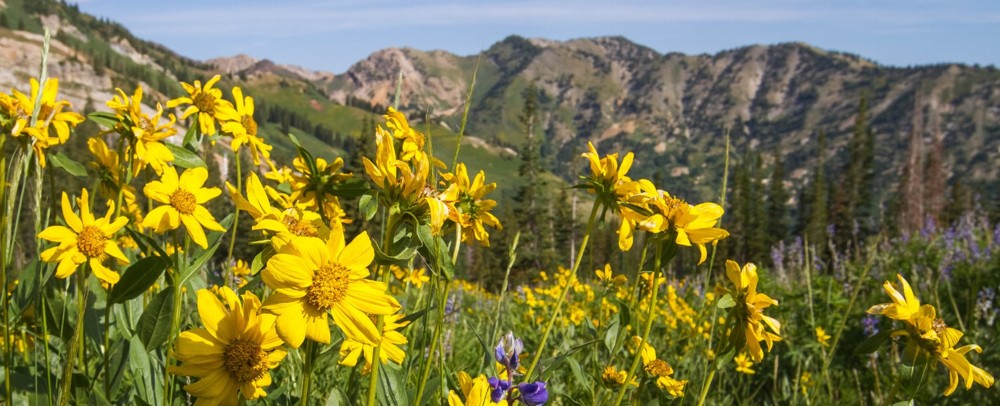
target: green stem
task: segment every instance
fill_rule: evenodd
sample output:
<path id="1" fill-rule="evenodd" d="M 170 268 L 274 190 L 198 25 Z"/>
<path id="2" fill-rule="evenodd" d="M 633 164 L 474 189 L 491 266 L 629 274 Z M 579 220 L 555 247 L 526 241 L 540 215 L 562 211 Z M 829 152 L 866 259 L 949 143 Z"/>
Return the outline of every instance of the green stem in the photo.
<path id="1" fill-rule="evenodd" d="M 235 206 L 235 215 L 233 220 L 231 236 L 225 263 L 228 268 L 223 271 L 223 276 L 229 276 L 232 269 L 231 265 L 233 258 L 233 254 L 235 243 L 237 236 L 240 209 Z M 238 152 L 234 152 L 235 165 L 236 169 L 237 192 L 241 195 L 243 195 L 242 188 L 241 160 Z M 227 277 L 224 283 L 228 283 L 236 278 L 232 274 L 233 278 Z"/>
<path id="2" fill-rule="evenodd" d="M 112 314 L 111 309 L 111 304 L 106 302 L 105 307 L 104 332 L 104 346 L 103 350 L 104 366 L 104 377 L 103 381 L 104 389 L 104 393 L 106 397 L 110 397 L 109 391 L 110 391 L 110 346 L 110 319 Z"/>
<path id="3" fill-rule="evenodd" d="M 77 300 L 78 304 L 76 324 L 74 328 L 74 332 L 68 347 L 66 362 L 64 368 L 63 381 L 61 382 L 60 397 L 59 401 L 61 406 L 68 405 L 72 390 L 73 372 L 77 356 L 83 345 L 84 320 L 89 291 L 87 284 L 89 273 L 89 264 L 85 263 L 83 269 L 77 272 Z"/>
<path id="4" fill-rule="evenodd" d="M 429 357 L 433 355 L 438 349 L 438 345 L 443 327 L 443 322 L 445 315 L 445 309 L 450 285 L 448 279 L 443 280 L 444 286 L 439 300 L 438 311 L 438 321 L 435 327 L 429 351 Z M 420 404 L 424 393 L 432 362 L 427 358 L 423 364 L 417 391 L 414 400 L 414 404 Z"/>
<path id="5" fill-rule="evenodd" d="M 651 295 L 646 318 L 643 327 L 641 338 L 632 361 L 624 382 L 626 383 L 620 388 L 614 404 L 616 406 L 621 403 L 629 386 L 627 383 L 630 382 L 636 371 L 641 360 L 642 346 L 647 341 L 655 314 L 656 304 L 659 289 L 657 285 L 662 259 L 662 247 L 656 246 L 654 254 L 654 263 L 653 276 L 651 286 Z"/>
<path id="6" fill-rule="evenodd" d="M 301 388 L 300 404 L 303 406 L 308 406 L 309 393 L 309 389 L 313 364 L 313 357 L 314 343 L 311 339 L 307 339 L 305 345 L 305 354 L 303 368 L 303 378 Z"/>
<path id="7" fill-rule="evenodd" d="M 171 275 L 174 292 L 173 293 L 174 305 L 172 312 L 170 334 L 170 342 L 167 349 L 164 367 L 164 381 L 165 401 L 169 402 L 172 395 L 172 380 L 167 370 L 172 362 L 173 347 L 176 337 L 175 333 L 179 334 L 183 293 L 180 278 L 183 271 L 186 252 L 186 248 L 182 254 L 182 249 L 176 233 L 175 234 L 175 267 L 174 271 Z"/>
<path id="8" fill-rule="evenodd" d="M 700 406 L 704 405 L 707 394 L 715 376 L 717 369 L 713 366 L 710 370 L 702 387 L 697 405 Z"/>
<path id="9" fill-rule="evenodd" d="M 380 363 L 380 357 L 381 339 L 373 348 L 371 363 L 370 385 L 367 400 L 367 406 L 374 406 L 376 401 L 377 386 Z M 393 237 L 397 228 L 400 223 L 398 216 L 389 216 L 388 223 L 383 236 L 383 249 L 386 253 L 391 255 L 391 245 Z M 388 284 L 391 272 L 388 265 L 382 266 L 380 277 L 383 282 Z M 376 319 L 376 329 L 381 336 L 384 325 L 384 315 L 379 315 Z"/>
<path id="10" fill-rule="evenodd" d="M 477 57 L 476 65 L 473 74 L 466 100 L 459 132 L 457 138 L 453 160 L 452 169 L 457 166 L 460 148 L 467 122 L 471 101 L 476 83 L 479 67 L 480 59 Z"/>
<path id="11" fill-rule="evenodd" d="M 599 200 L 595 199 L 587 225 L 586 232 L 581 241 L 577 256 L 573 264 L 573 268 L 570 273 L 570 277 L 566 284 L 561 291 L 560 296 L 551 313 L 541 339 L 530 364 L 524 376 L 522 381 L 529 382 L 533 372 L 544 351 L 547 341 L 567 294 L 577 281 L 577 272 L 588 244 L 597 216 L 600 205 Z"/>

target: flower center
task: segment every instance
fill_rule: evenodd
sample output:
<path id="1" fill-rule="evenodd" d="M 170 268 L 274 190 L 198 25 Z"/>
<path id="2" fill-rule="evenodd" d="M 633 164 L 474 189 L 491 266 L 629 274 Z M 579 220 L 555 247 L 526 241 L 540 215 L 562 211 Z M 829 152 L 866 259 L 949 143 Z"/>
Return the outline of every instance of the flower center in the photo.
<path id="1" fill-rule="evenodd" d="M 176 210 L 182 214 L 192 214 L 196 208 L 197 202 L 194 194 L 184 189 L 178 189 L 170 196 L 170 203 Z"/>
<path id="2" fill-rule="evenodd" d="M 106 237 L 97 226 L 85 226 L 78 236 L 77 246 L 79 251 L 89 258 L 98 258 L 103 254 L 105 249 Z"/>
<path id="3" fill-rule="evenodd" d="M 243 115 L 241 119 L 241 125 L 245 128 L 248 135 L 255 136 L 257 135 L 257 124 L 251 115 Z"/>
<path id="4" fill-rule="evenodd" d="M 307 301 L 317 309 L 323 311 L 329 309 L 342 300 L 346 293 L 350 282 L 350 271 L 339 263 L 329 262 L 315 272 L 312 285 L 308 288 L 306 296 Z"/>
<path id="5" fill-rule="evenodd" d="M 201 92 L 193 97 L 192 103 L 200 110 L 198 111 L 211 115 L 215 116 L 215 108 L 216 98 L 212 94 L 205 92 Z"/>
<path id="6" fill-rule="evenodd" d="M 670 375 L 673 371 L 671 367 L 664 361 L 657 359 L 655 359 L 645 366 L 645 369 L 649 374 L 660 377 L 665 377 Z"/>
<path id="7" fill-rule="evenodd" d="M 239 383 L 243 384 L 257 380 L 268 372 L 267 355 L 258 343 L 239 339 L 231 343 L 226 349 L 224 355 L 224 366 Z"/>
<path id="8" fill-rule="evenodd" d="M 318 229 L 309 222 L 305 221 L 301 221 L 291 216 L 286 216 L 283 221 L 285 225 L 291 233 L 297 236 L 312 237 L 318 236 Z"/>

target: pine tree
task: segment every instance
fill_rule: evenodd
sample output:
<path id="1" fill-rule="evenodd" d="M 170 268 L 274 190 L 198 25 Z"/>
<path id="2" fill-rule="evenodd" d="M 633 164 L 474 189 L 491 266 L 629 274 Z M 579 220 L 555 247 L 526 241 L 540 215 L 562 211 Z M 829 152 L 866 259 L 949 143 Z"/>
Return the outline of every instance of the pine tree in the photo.
<path id="1" fill-rule="evenodd" d="M 543 182 L 540 176 L 538 144 L 535 135 L 535 128 L 537 120 L 537 88 L 532 84 L 526 88 L 522 94 L 524 105 L 519 121 L 522 125 L 526 136 L 526 140 L 521 152 L 522 161 L 518 171 L 522 183 L 514 196 L 514 206 L 513 217 L 520 228 L 521 236 L 519 244 L 525 250 L 520 250 L 521 264 L 540 270 L 546 261 L 542 254 L 544 241 L 543 234 L 548 223 L 543 217 L 544 212 L 540 193 L 544 188 Z"/>
<path id="2" fill-rule="evenodd" d="M 820 130 L 818 135 L 817 146 L 817 157 L 811 189 L 811 205 L 808 217 L 808 223 L 805 232 L 810 244 L 816 247 L 826 247 L 826 231 L 828 224 L 828 186 L 825 171 L 825 156 L 827 145 L 826 134 L 824 130 Z"/>
<path id="3" fill-rule="evenodd" d="M 830 212 L 832 222 L 835 227 L 835 244 L 842 249 L 847 248 L 853 240 L 855 245 L 869 232 L 871 219 L 866 216 L 871 216 L 873 169 L 874 158 L 873 147 L 873 135 L 867 119 L 867 98 L 862 95 L 855 119 L 854 129 L 848 144 L 847 166 L 842 175 L 838 187 L 837 194 L 833 196 L 833 201 Z M 863 224 L 867 225 L 862 229 Z"/>
<path id="4" fill-rule="evenodd" d="M 899 231 L 903 233 L 913 233 L 922 228 L 924 221 L 924 188 L 923 139 L 923 109 L 918 89 L 915 101 L 915 107 L 907 154 L 907 158 L 899 185 L 901 190 L 897 193 L 898 203 L 898 223 Z"/>
<path id="5" fill-rule="evenodd" d="M 784 184 L 785 172 L 784 164 L 781 157 L 782 153 L 779 148 L 774 155 L 774 161 L 768 187 L 767 212 L 767 238 L 768 246 L 772 246 L 780 241 L 785 240 L 788 236 L 788 211 L 786 206 L 789 196 Z"/>

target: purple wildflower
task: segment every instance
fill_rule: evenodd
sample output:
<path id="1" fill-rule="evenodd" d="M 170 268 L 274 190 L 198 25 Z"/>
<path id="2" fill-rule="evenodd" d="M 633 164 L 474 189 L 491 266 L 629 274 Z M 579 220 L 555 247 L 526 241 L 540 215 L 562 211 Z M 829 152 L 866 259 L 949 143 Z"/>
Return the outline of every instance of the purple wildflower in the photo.
<path id="1" fill-rule="evenodd" d="M 864 327 L 864 332 L 866 336 L 873 336 L 879 332 L 877 325 L 879 321 L 874 315 L 869 314 L 865 316 L 862 320 L 862 324 Z"/>
<path id="2" fill-rule="evenodd" d="M 529 406 L 536 406 L 543 405 L 548 399 L 548 393 L 546 387 L 546 382 L 538 381 L 533 383 L 521 383 L 518 387 L 520 394 L 520 400 L 525 404 Z"/>
<path id="3" fill-rule="evenodd" d="M 491 387 L 490 395 L 491 397 L 491 401 L 495 403 L 499 403 L 504 398 L 511 387 L 511 383 L 506 380 L 502 380 L 496 377 L 489 377 L 488 381 Z"/>

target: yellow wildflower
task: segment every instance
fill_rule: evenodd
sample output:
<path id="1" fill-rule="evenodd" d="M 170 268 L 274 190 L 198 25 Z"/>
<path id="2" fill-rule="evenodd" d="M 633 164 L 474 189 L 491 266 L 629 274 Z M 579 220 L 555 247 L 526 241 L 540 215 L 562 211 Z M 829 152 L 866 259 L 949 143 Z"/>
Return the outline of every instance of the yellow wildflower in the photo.
<path id="1" fill-rule="evenodd" d="M 260 156 L 263 155 L 266 159 L 270 157 L 270 152 L 273 147 L 264 143 L 263 139 L 258 136 L 258 125 L 254 118 L 254 102 L 252 97 L 243 95 L 241 88 L 237 86 L 231 90 L 235 101 L 235 109 L 228 105 L 223 105 L 220 109 L 218 116 L 223 120 L 228 120 L 222 124 L 222 130 L 233 135 L 233 139 L 231 143 L 231 149 L 236 153 L 243 144 L 248 146 L 254 165 L 260 165 Z"/>
<path id="2" fill-rule="evenodd" d="M 179 375 L 196 377 L 201 379 L 184 387 L 186 391 L 197 398 L 197 404 L 236 404 L 238 395 L 249 401 L 267 395 L 263 388 L 273 383 L 269 371 L 277 366 L 287 353 L 274 328 L 276 316 L 259 312 L 261 304 L 256 295 L 248 291 L 240 298 L 227 286 L 217 290 L 227 304 L 228 310 L 218 296 L 207 289 L 197 291 L 199 314 L 204 327 L 182 332 L 177 340 L 174 354 L 184 365 L 168 367 L 168 372 Z"/>
<path id="3" fill-rule="evenodd" d="M 196 113 L 201 134 L 206 135 L 214 135 L 216 131 L 216 119 L 222 119 L 221 113 L 232 108 L 232 104 L 222 98 L 222 90 L 213 88 L 214 84 L 220 80 L 221 75 L 215 75 L 203 85 L 199 80 L 195 80 L 193 85 L 183 82 L 179 83 L 189 95 L 168 101 L 167 107 L 172 108 L 183 105 L 188 105 L 180 118 L 185 119 Z"/>
<path id="4" fill-rule="evenodd" d="M 149 212 L 144 219 L 143 226 L 152 228 L 158 233 L 162 233 L 179 228 L 182 222 L 192 241 L 203 248 L 208 248 L 207 238 L 203 229 L 225 231 L 203 204 L 221 194 L 221 190 L 217 188 L 204 188 L 203 186 L 208 177 L 208 170 L 202 167 L 192 168 L 184 171 L 179 178 L 174 167 L 168 165 L 164 170 L 160 181 L 153 181 L 145 185 L 144 193 L 148 198 L 163 204 Z"/>
<path id="5" fill-rule="evenodd" d="M 763 358 L 763 350 L 760 345 L 760 341 L 765 341 L 770 352 L 774 341 L 781 341 L 780 332 L 780 322 L 775 319 L 763 314 L 764 309 L 772 305 L 778 305 L 777 301 L 762 293 L 757 292 L 758 275 L 755 264 L 748 263 L 741 268 L 736 262 L 727 259 L 726 264 L 727 277 L 733 282 L 735 289 L 732 296 L 737 305 L 733 307 L 733 314 L 737 319 L 737 330 L 746 336 L 744 347 L 755 362 L 760 362 Z M 765 324 L 770 330 L 765 329 Z"/>
<path id="6" fill-rule="evenodd" d="M 405 359 L 405 352 L 400 346 L 407 344 L 409 340 L 398 331 L 408 325 L 409 321 L 403 321 L 404 315 L 399 313 L 383 317 L 382 339 L 379 353 L 381 364 L 391 361 L 400 366 Z M 352 367 L 356 365 L 360 356 L 364 354 L 365 364 L 362 372 L 366 374 L 371 370 L 374 346 L 370 343 L 355 340 L 351 337 L 346 337 L 340 347 L 339 352 L 341 358 L 339 364 Z"/>
<path id="7" fill-rule="evenodd" d="M 45 262 L 58 262 L 55 276 L 60 279 L 64 279 L 73 274 L 81 264 L 88 263 L 97 278 L 106 283 L 113 285 L 120 280 L 120 275 L 102 264 L 109 257 L 113 257 L 121 264 L 129 264 L 128 260 L 115 241 L 114 235 L 128 223 L 128 219 L 123 217 L 113 218 L 114 208 L 114 201 L 108 201 L 108 211 L 104 217 L 96 218 L 91 210 L 89 196 L 87 190 L 83 189 L 77 202 L 80 209 L 79 217 L 73 210 L 66 192 L 62 192 L 62 213 L 66 226 L 55 225 L 47 227 L 38 234 L 38 238 L 59 243 L 56 247 L 49 248 L 41 253 L 40 258 Z"/>
<path id="8" fill-rule="evenodd" d="M 442 200 L 449 202 L 454 209 L 449 211 L 451 220 L 462 227 L 463 241 L 477 241 L 485 247 L 489 247 L 489 234 L 483 226 L 486 225 L 498 230 L 503 230 L 499 220 L 490 212 L 496 205 L 496 201 L 483 197 L 496 189 L 496 183 L 485 184 L 485 173 L 481 170 L 470 183 L 465 163 L 458 163 L 454 173 L 445 173 L 440 176 L 450 185 L 442 194 Z"/>
<path id="9" fill-rule="evenodd" d="M 828 335 L 822 327 L 816 327 L 815 332 L 816 338 L 819 343 L 824 346 L 830 346 L 828 341 L 832 336 Z"/>
<path id="10" fill-rule="evenodd" d="M 278 315 L 277 327 L 280 335 L 292 348 L 298 348 L 306 337 L 320 343 L 330 344 L 330 329 L 326 315 L 331 314 L 335 323 L 347 337 L 363 343 L 376 344 L 383 338 L 368 315 L 390 315 L 400 309 L 399 303 L 385 292 L 387 287 L 384 283 L 367 279 L 369 275 L 368 267 L 374 259 L 374 250 L 367 232 L 363 232 L 347 245 L 342 232 L 332 232 L 327 241 L 309 237 L 295 238 L 270 259 L 262 274 L 264 283 L 275 291 L 265 302 L 264 309 Z"/>
<path id="11" fill-rule="evenodd" d="M 752 368 L 754 364 L 752 360 L 747 357 L 746 353 L 742 352 L 733 358 L 736 364 L 736 368 L 737 372 L 738 372 L 750 375 L 755 374 L 755 372 Z"/>

